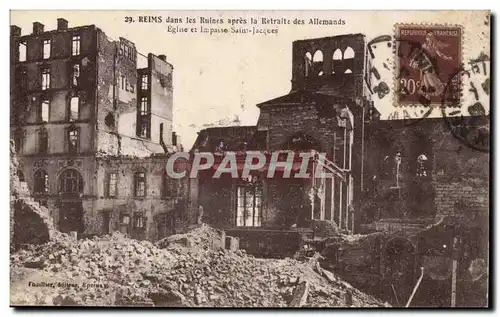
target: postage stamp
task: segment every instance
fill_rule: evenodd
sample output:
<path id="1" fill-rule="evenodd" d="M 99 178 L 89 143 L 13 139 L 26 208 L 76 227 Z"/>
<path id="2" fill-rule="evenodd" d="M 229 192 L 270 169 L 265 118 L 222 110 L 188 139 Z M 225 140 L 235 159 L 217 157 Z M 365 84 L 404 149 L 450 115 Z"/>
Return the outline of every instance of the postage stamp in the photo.
<path id="1" fill-rule="evenodd" d="M 460 26 L 413 24 L 397 24 L 395 28 L 396 48 L 396 86 L 395 101 L 398 106 L 422 105 L 432 107 L 441 105 L 442 95 L 447 84 L 451 86 L 449 91 L 455 92 L 453 96 L 448 96 L 448 100 L 455 99 L 458 106 L 460 100 L 461 82 L 460 76 L 453 76 L 462 65 L 462 30 Z"/>

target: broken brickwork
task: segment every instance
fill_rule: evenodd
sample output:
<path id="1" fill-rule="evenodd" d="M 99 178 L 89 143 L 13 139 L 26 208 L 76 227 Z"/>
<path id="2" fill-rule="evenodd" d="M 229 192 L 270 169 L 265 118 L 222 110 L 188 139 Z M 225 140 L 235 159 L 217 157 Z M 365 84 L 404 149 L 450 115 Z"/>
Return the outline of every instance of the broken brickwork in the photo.
<path id="1" fill-rule="evenodd" d="M 166 56 L 150 54 L 146 57 L 138 53 L 134 43 L 122 37 L 116 40 L 110 38 L 100 29 L 93 25 L 73 27 L 68 27 L 68 21 L 59 18 L 57 30 L 44 30 L 44 25 L 34 21 L 32 34 L 22 35 L 19 27 L 11 25 L 11 77 L 13 84 L 11 88 L 11 133 L 16 142 L 16 150 L 20 163 L 20 169 L 29 189 L 37 203 L 48 208 L 53 224 L 63 232 L 77 231 L 80 235 L 105 233 L 106 216 L 102 218 L 101 209 L 110 209 L 108 200 L 104 198 L 102 187 L 106 182 L 106 173 L 101 172 L 101 158 L 128 156 L 140 165 L 141 158 L 147 170 L 152 163 L 148 160 L 152 155 L 171 153 L 175 150 L 172 138 L 172 76 L 173 66 L 166 61 Z M 157 198 L 148 203 L 119 202 L 119 206 L 127 206 L 128 210 L 137 208 L 148 214 L 148 230 L 156 214 L 177 208 L 180 197 Z M 42 55 L 43 41 L 50 40 L 50 56 Z M 136 234 L 137 238 L 152 239 L 158 235 L 154 229 L 151 233 Z M 138 120 L 145 116 L 149 118 L 146 130 L 139 129 Z M 138 69 L 138 58 L 147 58 L 147 68 Z M 26 44 L 26 60 L 20 60 L 19 48 Z M 144 85 L 140 77 L 143 73 L 149 76 Z M 120 169 L 128 173 L 129 164 L 125 163 Z M 158 163 L 157 170 L 163 168 L 166 160 Z M 125 186 L 133 187 L 133 180 Z M 173 221 L 168 229 L 173 230 Z M 159 185 L 157 191 L 161 191 L 163 187 Z"/>

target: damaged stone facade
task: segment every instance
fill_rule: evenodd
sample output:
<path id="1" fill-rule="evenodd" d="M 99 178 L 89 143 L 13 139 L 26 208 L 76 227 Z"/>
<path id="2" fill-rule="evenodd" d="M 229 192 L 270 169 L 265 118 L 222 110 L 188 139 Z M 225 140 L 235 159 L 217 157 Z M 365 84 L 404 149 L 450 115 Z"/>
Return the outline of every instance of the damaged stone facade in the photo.
<path id="1" fill-rule="evenodd" d="M 135 44 L 124 38 L 113 40 L 94 25 L 69 28 L 66 20 L 58 19 L 57 30 L 45 31 L 42 23 L 34 22 L 32 34 L 22 36 L 20 27 L 11 25 L 11 134 L 15 142 L 20 164 L 19 170 L 36 200 L 51 211 L 56 226 L 63 232 L 76 231 L 81 235 L 106 233 L 114 229 L 125 204 L 130 212 L 139 208 L 147 220 L 142 227 L 153 231 L 129 232 L 133 236 L 152 240 L 158 237 L 158 231 L 150 225 L 157 214 L 173 210 L 179 203 L 179 199 L 183 194 L 179 191 L 179 196 L 159 197 L 145 204 L 143 197 L 136 202 L 124 202 L 117 197 L 115 209 L 104 196 L 102 186 L 106 183 L 107 169 L 114 170 L 122 174 L 121 191 L 125 196 L 135 185 L 134 181 L 126 179 L 124 175 L 131 175 L 138 164 L 151 173 L 164 168 L 167 156 L 176 151 L 178 143 L 172 130 L 173 89 L 172 78 L 173 66 L 166 61 L 165 55 L 147 54 L 147 68 L 137 69 L 137 59 L 144 56 L 137 52 Z M 103 210 L 112 211 L 109 216 L 110 222 L 108 231 L 102 220 Z M 156 197 L 150 186 L 146 196 Z M 155 183 L 157 192 L 162 191 L 162 183 Z M 152 157 L 159 154 L 163 156 L 162 161 Z"/>
<path id="2" fill-rule="evenodd" d="M 243 237 L 240 241 L 240 247 L 248 249 L 267 249 L 266 253 L 278 252 L 289 240 L 290 250 L 297 249 L 302 232 L 311 234 L 311 219 L 335 221 L 341 230 L 352 232 L 356 226 L 356 203 L 361 193 L 362 173 L 364 145 L 362 141 L 365 124 L 378 115 L 372 105 L 367 76 L 371 56 L 362 33 L 297 41 L 293 42 L 292 88 L 289 94 L 258 104 L 260 115 L 256 127 L 230 127 L 205 129 L 200 132 L 192 150 L 215 152 L 234 151 L 243 153 L 253 150 L 269 153 L 278 151 L 293 152 L 325 153 L 329 166 L 338 172 L 333 178 L 323 179 L 312 176 L 308 179 L 284 179 L 280 176 L 270 179 L 265 177 L 266 171 L 252 175 L 252 179 L 211 179 L 209 170 L 198 182 L 199 192 L 198 203 L 203 209 L 206 221 L 215 226 L 231 228 L 231 235 Z M 252 216 L 248 216 L 248 208 L 243 206 L 251 195 L 255 198 L 252 204 Z M 275 231 L 290 232 L 277 237 Z M 232 132 L 239 129 L 239 137 Z M 277 239 L 281 239 L 283 243 L 276 243 Z M 253 218 L 250 222 L 243 218 Z"/>

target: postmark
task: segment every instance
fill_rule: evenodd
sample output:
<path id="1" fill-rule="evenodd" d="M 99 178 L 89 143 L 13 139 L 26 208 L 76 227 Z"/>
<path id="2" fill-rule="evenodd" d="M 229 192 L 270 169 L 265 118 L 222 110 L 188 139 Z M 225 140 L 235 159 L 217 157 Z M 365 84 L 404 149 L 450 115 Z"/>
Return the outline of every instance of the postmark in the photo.
<path id="1" fill-rule="evenodd" d="M 483 54 L 476 59 L 470 61 L 455 71 L 450 77 L 444 89 L 441 102 L 441 115 L 445 125 L 454 137 L 464 145 L 477 151 L 486 152 L 490 152 L 490 119 L 485 106 L 490 103 L 490 59 L 487 55 Z M 455 96 L 461 89 L 457 91 L 453 84 L 457 79 L 462 81 L 464 90 L 466 91 L 469 98 L 463 98 L 457 103 Z"/>
<path id="2" fill-rule="evenodd" d="M 454 25 L 396 24 L 395 29 L 396 46 L 395 67 L 396 71 L 395 82 L 395 106 L 400 107 L 421 106 L 433 108 L 441 106 L 442 97 L 447 81 L 462 65 L 462 27 Z M 448 99 L 454 98 L 459 105 L 461 84 L 460 77 L 456 76 L 449 84 L 456 94 Z M 426 112 L 432 112 L 429 108 Z"/>

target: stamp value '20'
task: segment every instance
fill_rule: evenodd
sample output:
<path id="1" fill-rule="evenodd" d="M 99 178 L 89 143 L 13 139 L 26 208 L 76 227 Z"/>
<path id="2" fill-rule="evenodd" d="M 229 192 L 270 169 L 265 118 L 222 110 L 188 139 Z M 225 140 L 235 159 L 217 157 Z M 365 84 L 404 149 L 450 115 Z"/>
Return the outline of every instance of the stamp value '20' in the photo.
<path id="1" fill-rule="evenodd" d="M 396 29 L 396 69 L 398 73 L 396 79 L 396 105 L 403 106 L 421 105 L 432 107 L 441 105 L 442 94 L 445 90 L 445 86 L 449 83 L 455 94 L 447 97 L 455 100 L 458 105 L 460 100 L 460 77 L 452 76 L 461 65 L 462 29 L 458 26 L 397 24 Z"/>

